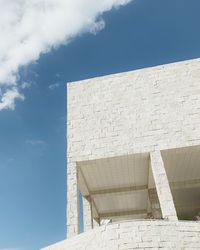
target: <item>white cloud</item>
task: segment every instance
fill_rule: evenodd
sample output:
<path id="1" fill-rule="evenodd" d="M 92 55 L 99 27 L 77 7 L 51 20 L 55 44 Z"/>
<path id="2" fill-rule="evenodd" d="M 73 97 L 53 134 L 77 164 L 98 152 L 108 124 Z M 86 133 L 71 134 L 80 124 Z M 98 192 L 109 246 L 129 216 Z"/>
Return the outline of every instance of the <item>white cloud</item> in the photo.
<path id="1" fill-rule="evenodd" d="M 1 99 L 0 104 L 0 110 L 6 109 L 10 109 L 14 110 L 15 106 L 15 100 L 17 99 L 24 100 L 24 96 L 17 91 L 19 90 L 15 87 L 11 88 L 9 88 L 2 94 L 0 94 Z"/>
<path id="2" fill-rule="evenodd" d="M 81 33 L 88 32 L 95 34 L 100 30 L 104 28 L 105 24 L 101 17 L 102 13 L 126 4 L 132 0 L 68 0 L 0 0 L 0 84 L 0 88 L 3 88 L 4 92 L 1 99 L 1 109 L 6 108 L 14 108 L 14 103 L 17 98 L 22 100 L 23 98 L 20 92 L 22 88 L 20 88 L 18 72 L 19 68 L 37 60 L 42 53 L 46 53 L 52 49 L 57 47 L 62 44 L 66 44 L 73 38 Z M 9 102 L 7 96 L 10 96 Z"/>
<path id="3" fill-rule="evenodd" d="M 59 87 L 61 85 L 58 83 L 53 83 L 55 84 L 50 84 L 49 87 L 50 90 L 54 90 L 54 89 Z"/>

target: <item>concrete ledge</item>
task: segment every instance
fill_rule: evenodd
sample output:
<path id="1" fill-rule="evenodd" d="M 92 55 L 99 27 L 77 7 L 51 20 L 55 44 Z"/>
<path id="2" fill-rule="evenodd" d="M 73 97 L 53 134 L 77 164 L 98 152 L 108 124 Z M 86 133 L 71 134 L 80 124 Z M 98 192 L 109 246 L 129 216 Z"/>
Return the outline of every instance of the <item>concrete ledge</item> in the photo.
<path id="1" fill-rule="evenodd" d="M 169 249 L 200 249 L 200 223 L 196 222 L 180 221 L 176 222 L 161 220 L 138 220 L 134 221 L 126 221 L 119 223 L 115 223 L 104 226 L 99 227 L 74 237 L 67 240 L 62 241 L 50 246 L 40 249 L 43 250 L 111 250 L 140 249 L 144 250 Z"/>

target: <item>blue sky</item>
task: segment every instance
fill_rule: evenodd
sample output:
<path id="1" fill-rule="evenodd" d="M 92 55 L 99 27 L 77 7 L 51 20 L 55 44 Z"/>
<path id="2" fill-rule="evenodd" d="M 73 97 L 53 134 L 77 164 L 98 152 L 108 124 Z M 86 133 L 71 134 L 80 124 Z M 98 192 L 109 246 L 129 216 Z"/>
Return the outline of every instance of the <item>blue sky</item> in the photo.
<path id="1" fill-rule="evenodd" d="M 75 36 L 68 45 L 62 45 L 50 50 L 28 65 L 21 66 L 18 72 L 21 82 L 27 84 L 26 88 L 21 87 L 25 100 L 17 100 L 15 110 L 5 109 L 0 110 L 0 250 L 7 249 L 34 250 L 65 238 L 66 233 L 65 220 L 66 198 L 66 82 L 73 81 L 119 72 L 200 57 L 200 32 L 199 28 L 200 20 L 200 0 L 135 0 L 118 9 L 113 9 L 103 14 L 104 24 L 96 34 L 84 32 Z"/>

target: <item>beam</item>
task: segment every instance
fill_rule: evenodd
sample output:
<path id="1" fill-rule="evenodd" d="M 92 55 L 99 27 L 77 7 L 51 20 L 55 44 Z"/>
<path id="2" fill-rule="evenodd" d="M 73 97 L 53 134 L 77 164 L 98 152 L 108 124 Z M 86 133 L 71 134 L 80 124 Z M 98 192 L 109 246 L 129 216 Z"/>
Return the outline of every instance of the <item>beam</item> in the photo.
<path id="1" fill-rule="evenodd" d="M 146 185 L 140 185 L 142 186 L 137 186 L 123 187 L 115 188 L 107 189 L 92 191 L 89 193 L 93 196 L 100 195 L 111 194 L 116 193 L 127 192 L 140 191 L 144 191 L 148 189 L 148 186 Z"/>
<path id="2" fill-rule="evenodd" d="M 132 215 L 136 215 L 147 214 L 147 210 L 145 209 L 143 210 L 134 210 L 120 211 L 112 212 L 112 211 L 104 213 L 100 213 L 100 217 L 101 219 L 106 218 L 112 217 L 123 216 Z"/>
<path id="3" fill-rule="evenodd" d="M 196 205 L 191 205 L 187 206 L 189 205 L 185 205 L 179 206 L 181 205 L 177 206 L 176 205 L 176 209 L 180 210 L 183 211 L 181 210 L 194 209 L 199 209 L 200 211 L 200 204 L 194 204 Z"/>
<path id="4" fill-rule="evenodd" d="M 170 182 L 170 185 L 171 189 L 182 189 L 187 188 L 200 187 L 200 179 L 196 179 L 192 180 L 181 181 L 175 182 Z"/>
<path id="5" fill-rule="evenodd" d="M 173 182 L 169 182 L 170 186 L 170 188 L 174 190 L 175 189 L 182 189 L 193 188 L 200 187 L 200 179 L 193 179 L 193 180 L 177 181 Z"/>

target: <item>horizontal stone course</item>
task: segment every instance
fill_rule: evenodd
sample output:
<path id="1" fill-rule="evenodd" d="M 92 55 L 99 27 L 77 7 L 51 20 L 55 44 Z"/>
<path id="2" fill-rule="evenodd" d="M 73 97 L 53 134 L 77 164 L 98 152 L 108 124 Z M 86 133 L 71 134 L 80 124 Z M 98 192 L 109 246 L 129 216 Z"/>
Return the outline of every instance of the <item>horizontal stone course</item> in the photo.
<path id="1" fill-rule="evenodd" d="M 196 222 L 186 222 L 182 221 L 176 222 L 162 220 L 158 221 L 150 220 L 143 221 L 125 221 L 120 223 L 116 223 L 105 226 L 98 227 L 85 233 L 79 235 L 67 240 L 58 243 L 42 249 L 40 250 L 112 250 L 143 250 L 174 249 L 183 250 L 196 249 L 200 249 L 200 223 Z"/>

